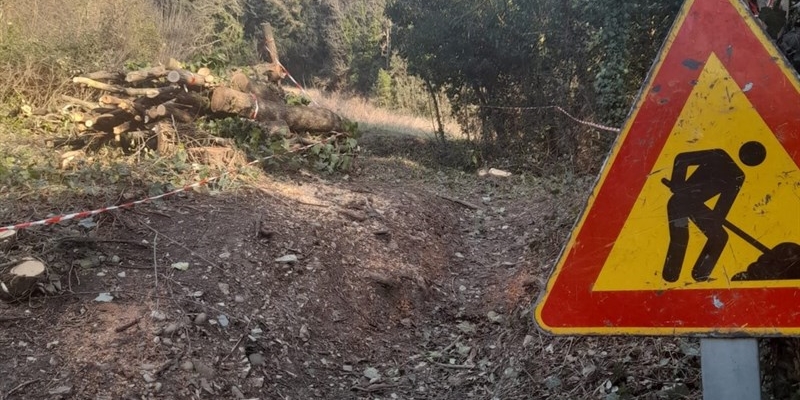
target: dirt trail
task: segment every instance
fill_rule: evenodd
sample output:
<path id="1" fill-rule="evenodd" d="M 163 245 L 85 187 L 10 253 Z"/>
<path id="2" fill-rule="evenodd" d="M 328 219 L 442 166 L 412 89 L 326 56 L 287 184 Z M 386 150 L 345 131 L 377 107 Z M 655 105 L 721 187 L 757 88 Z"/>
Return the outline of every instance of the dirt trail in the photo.
<path id="1" fill-rule="evenodd" d="M 697 343 L 675 339 L 595 339 L 551 338 L 538 333 L 531 320 L 532 307 L 585 195 L 586 183 L 544 181 L 518 176 L 502 178 L 433 170 L 403 158 L 366 155 L 352 176 L 334 178 L 301 173 L 262 179 L 258 184 L 231 194 L 192 194 L 120 213 L 103 215 L 90 230 L 72 224 L 22 232 L 20 240 L 34 242 L 69 294 L 14 305 L 0 304 L 0 399 L 229 399 L 244 398 L 277 399 L 379 399 L 698 398 Z M 95 300 L 103 291 L 114 297 L 109 303 Z M 459 199 L 477 206 L 476 210 L 451 199 Z"/>

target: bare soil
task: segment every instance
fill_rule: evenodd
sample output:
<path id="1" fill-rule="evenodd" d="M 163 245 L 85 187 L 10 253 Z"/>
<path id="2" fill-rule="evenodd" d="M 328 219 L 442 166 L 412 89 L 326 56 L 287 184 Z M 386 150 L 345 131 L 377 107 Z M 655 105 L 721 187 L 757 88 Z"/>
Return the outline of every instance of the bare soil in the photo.
<path id="1" fill-rule="evenodd" d="M 367 150 L 350 176 L 319 175 L 302 172 L 266 174 L 258 183 L 235 192 L 193 193 L 95 218 L 96 226 L 83 227 L 74 222 L 25 230 L 0 261 L 32 254 L 43 259 L 62 288 L 62 294 L 33 297 L 21 303 L 0 305 L 0 399 L 689 399 L 700 398 L 697 341 L 674 338 L 594 338 L 550 337 L 536 330 L 531 311 L 589 190 L 589 178 L 546 180 L 517 175 L 503 178 L 432 168 L 406 158 L 386 154 L 397 136 L 368 134 L 363 143 Z M 26 214 L 1 215 L 10 222 L 43 216 L 33 203 Z"/>

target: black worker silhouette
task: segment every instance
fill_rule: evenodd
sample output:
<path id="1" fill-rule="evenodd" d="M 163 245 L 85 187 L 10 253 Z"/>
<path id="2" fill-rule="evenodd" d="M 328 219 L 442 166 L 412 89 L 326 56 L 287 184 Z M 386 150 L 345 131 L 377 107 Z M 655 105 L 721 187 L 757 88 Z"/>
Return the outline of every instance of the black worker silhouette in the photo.
<path id="1" fill-rule="evenodd" d="M 692 278 L 698 282 L 708 280 L 728 240 L 728 234 L 724 227 L 732 228 L 726 218 L 745 180 L 745 173 L 731 157 L 728 153 L 721 149 L 711 149 L 678 154 L 674 160 L 671 180 L 662 179 L 663 183 L 668 186 L 672 194 L 667 204 L 670 241 L 663 270 L 663 280 L 675 283 L 679 278 L 686 254 L 689 238 L 689 221 L 692 221 L 707 238 L 706 242 L 692 268 Z M 739 159 L 745 166 L 755 166 L 761 164 L 766 157 L 766 149 L 761 143 L 752 141 L 743 144 L 739 150 Z M 709 207 L 706 202 L 718 196 L 717 200 L 713 207 Z M 689 167 L 696 167 L 693 173 L 689 173 Z M 741 232 L 734 226 L 736 234 Z"/>

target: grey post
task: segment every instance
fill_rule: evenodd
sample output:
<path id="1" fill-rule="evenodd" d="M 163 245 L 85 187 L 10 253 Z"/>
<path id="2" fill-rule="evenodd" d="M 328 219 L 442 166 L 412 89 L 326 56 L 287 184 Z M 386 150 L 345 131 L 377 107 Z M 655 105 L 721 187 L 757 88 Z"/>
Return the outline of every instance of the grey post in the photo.
<path id="1" fill-rule="evenodd" d="M 704 338 L 701 342 L 701 364 L 703 400 L 761 400 L 761 391 L 758 346 L 757 339 L 753 338 L 738 339 Z"/>

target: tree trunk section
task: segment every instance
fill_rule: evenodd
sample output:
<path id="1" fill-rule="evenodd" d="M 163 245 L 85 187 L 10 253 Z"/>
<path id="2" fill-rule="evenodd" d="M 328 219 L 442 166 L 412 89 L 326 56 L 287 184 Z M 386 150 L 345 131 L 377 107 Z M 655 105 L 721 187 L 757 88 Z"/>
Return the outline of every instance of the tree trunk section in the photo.
<path id="1" fill-rule="evenodd" d="M 329 110 L 321 108 L 301 106 L 288 106 L 281 103 L 263 100 L 252 94 L 245 93 L 229 88 L 219 87 L 214 90 L 211 100 L 211 111 L 234 114 L 254 119 L 260 122 L 285 121 L 291 130 L 297 132 L 323 132 L 342 131 L 344 126 L 343 121 L 338 115 Z"/>
<path id="2" fill-rule="evenodd" d="M 0 299 L 7 301 L 15 301 L 22 300 L 30 294 L 35 284 L 46 275 L 46 269 L 43 263 L 34 259 L 30 258 L 24 260 L 19 263 L 0 272 Z"/>
<path id="3" fill-rule="evenodd" d="M 271 63 L 264 63 L 254 66 L 254 70 L 257 74 L 262 75 L 267 77 L 268 81 L 273 82 L 278 82 L 283 79 L 286 75 L 280 62 L 272 28 L 269 23 L 264 23 L 262 26 L 264 37 L 264 49 L 268 53 Z"/>

